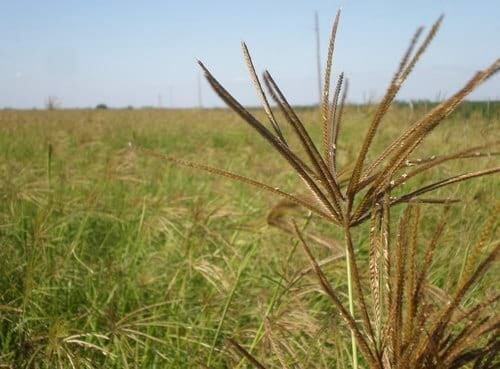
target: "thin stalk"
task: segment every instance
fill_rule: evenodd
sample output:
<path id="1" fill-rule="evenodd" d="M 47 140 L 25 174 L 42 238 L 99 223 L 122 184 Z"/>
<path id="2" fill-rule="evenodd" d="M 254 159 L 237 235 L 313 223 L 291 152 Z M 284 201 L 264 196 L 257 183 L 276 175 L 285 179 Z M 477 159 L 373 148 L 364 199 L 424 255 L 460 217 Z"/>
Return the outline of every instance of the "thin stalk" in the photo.
<path id="1" fill-rule="evenodd" d="M 49 189 L 51 188 L 52 176 L 52 164 L 53 148 L 51 143 L 48 144 L 47 159 L 47 178 Z"/>
<path id="2" fill-rule="evenodd" d="M 355 318 L 354 311 L 353 297 L 352 284 L 352 278 L 350 264 L 351 260 L 350 262 L 351 256 L 347 245 L 345 250 L 346 256 L 346 269 L 347 273 L 348 291 L 348 296 L 349 310 L 354 319 Z M 355 332 L 351 331 L 351 339 L 352 355 L 352 359 L 353 369 L 358 369 L 357 351 L 357 347 L 354 333 Z"/>
<path id="3" fill-rule="evenodd" d="M 212 343 L 206 365 L 208 367 L 210 367 L 211 362 L 216 343 L 217 343 L 222 327 L 224 321 L 238 285 L 239 285 L 240 278 L 242 273 L 246 267 L 249 261 L 253 255 L 256 249 L 256 244 L 254 244 L 247 253 L 238 270 L 236 280 L 230 293 L 226 301 L 221 318 L 218 325 L 217 330 Z"/>
<path id="4" fill-rule="evenodd" d="M 345 210 L 343 214 L 343 226 L 346 249 L 346 269 L 348 281 L 348 294 L 350 314 L 354 317 L 354 300 L 352 288 L 356 289 L 363 325 L 369 340 L 375 343 L 375 336 L 370 318 L 368 314 L 367 307 L 361 285 L 358 266 L 357 266 L 353 242 L 350 228 L 351 228 L 350 222 L 352 207 L 352 198 L 348 198 Z M 380 356 L 378 350 L 375 348 L 374 358 L 381 369 Z M 355 342 L 352 336 L 353 355 L 357 352 Z M 357 369 L 357 357 L 353 356 L 353 368 Z"/>
<path id="5" fill-rule="evenodd" d="M 345 244 L 346 268 L 347 279 L 348 289 L 348 298 L 349 312 L 355 321 L 355 318 L 353 296 L 352 280 L 351 261 L 352 256 L 351 253 L 351 249 L 349 246 L 350 242 L 349 221 L 349 217 L 345 216 L 344 226 Z M 351 330 L 351 338 L 352 360 L 352 369 L 358 369 L 357 346 L 354 332 L 355 331 Z M 350 207 L 348 203 L 348 212 Z"/>

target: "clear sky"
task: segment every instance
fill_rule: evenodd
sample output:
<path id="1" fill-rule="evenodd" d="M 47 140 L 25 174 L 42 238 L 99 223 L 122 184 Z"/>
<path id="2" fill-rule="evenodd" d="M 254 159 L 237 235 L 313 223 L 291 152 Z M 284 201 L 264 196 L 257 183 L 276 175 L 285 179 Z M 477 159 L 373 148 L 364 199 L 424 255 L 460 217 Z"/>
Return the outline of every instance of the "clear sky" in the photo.
<path id="1" fill-rule="evenodd" d="M 446 16 L 442 29 L 399 95 L 399 99 L 440 98 L 451 95 L 477 70 L 488 65 L 500 56 L 500 1 L 449 0 L 389 1 L 262 0 L 240 1 L 165 0 L 161 1 L 63 0 L 0 0 L 0 107 L 28 108 L 43 106 L 45 98 L 50 95 L 57 96 L 63 107 L 94 106 L 101 102 L 112 106 L 141 105 L 158 105 L 160 98 L 162 106 L 185 107 L 197 105 L 197 58 L 205 62 L 219 80 L 245 104 L 256 104 L 257 100 L 241 56 L 240 41 L 246 40 L 258 69 L 268 68 L 293 104 L 310 104 L 317 101 L 317 82 L 315 60 L 314 11 L 319 11 L 322 52 L 324 57 L 330 27 L 338 7 L 342 7 L 343 13 L 338 33 L 334 74 L 344 71 L 350 80 L 350 100 L 361 102 L 368 98 L 380 98 L 414 30 L 420 25 L 430 26 L 442 12 Z M 500 99 L 500 76 L 495 76 L 470 96 L 474 99 Z M 202 81 L 203 106 L 221 106 L 220 101 Z"/>

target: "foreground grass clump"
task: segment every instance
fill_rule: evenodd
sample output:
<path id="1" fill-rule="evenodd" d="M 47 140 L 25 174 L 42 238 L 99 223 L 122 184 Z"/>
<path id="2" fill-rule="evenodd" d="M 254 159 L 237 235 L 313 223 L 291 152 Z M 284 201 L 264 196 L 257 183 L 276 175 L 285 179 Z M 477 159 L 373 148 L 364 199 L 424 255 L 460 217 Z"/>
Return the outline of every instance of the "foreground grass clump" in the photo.
<path id="1" fill-rule="evenodd" d="M 330 79 L 335 39 L 339 21 L 340 11 L 333 24 L 325 71 L 321 111 L 323 154 L 316 146 L 313 139 L 269 72 L 263 72 L 263 79 L 269 93 L 298 142 L 299 150 L 289 141 L 269 104 L 246 45 L 242 43 L 245 60 L 271 128 L 267 128 L 259 119 L 246 109 L 220 84 L 203 63 L 199 62 L 208 82 L 221 99 L 264 139 L 291 168 L 303 183 L 307 196 L 296 194 L 246 176 L 197 163 L 166 156 L 144 149 L 145 153 L 175 164 L 208 172 L 266 191 L 283 200 L 268 218 L 269 223 L 279 227 L 299 238 L 323 291 L 330 299 L 351 337 L 351 368 L 358 369 L 359 355 L 370 369 L 407 368 L 460 368 L 472 366 L 479 369 L 495 368 L 499 352 L 499 317 L 484 311 L 499 298 L 485 298 L 464 314 L 462 304 L 466 296 L 494 264 L 500 250 L 500 244 L 494 244 L 491 251 L 484 247 L 493 234 L 496 214 L 488 222 L 477 243 L 467 250 L 454 289 L 446 299 L 444 306 L 436 305 L 426 284 L 428 272 L 446 221 L 442 220 L 424 251 L 421 271 L 417 271 L 417 241 L 419 230 L 420 204 L 448 205 L 461 200 L 450 198 L 426 198 L 422 196 L 445 187 L 475 178 L 498 173 L 500 166 L 463 173 L 413 188 L 406 187 L 407 181 L 421 176 L 430 170 L 452 161 L 497 155 L 489 151 L 499 145 L 497 140 L 446 155 L 432 156 L 427 159 L 414 158 L 414 154 L 428 136 L 452 113 L 468 94 L 500 70 L 500 59 L 478 72 L 457 92 L 415 120 L 370 161 L 368 156 L 378 130 L 400 88 L 437 33 L 443 18 L 439 18 L 418 46 L 423 27 L 416 31 L 383 98 L 376 108 L 358 152 L 353 161 L 340 170 L 338 164 L 338 145 L 347 92 L 347 82 L 341 72 L 333 97 L 330 102 Z M 343 254 L 337 254 L 328 261 L 346 259 L 347 302 L 343 301 L 341 292 L 333 287 L 321 266 L 326 260 L 319 263 L 295 220 L 288 224 L 280 220 L 279 212 L 286 212 L 288 207 L 300 207 L 341 229 L 345 247 Z M 360 262 L 363 250 L 355 248 L 353 229 L 370 218 L 368 264 Z M 231 338 L 230 343 L 240 355 L 257 368 L 266 368 L 251 352 L 256 342 L 255 338 L 248 351 Z M 394 236 L 391 232 L 391 214 L 395 205 L 409 203 Z M 270 344 L 282 367 L 288 367 L 284 359 L 284 351 L 293 355 L 293 350 L 281 350 L 276 342 Z M 362 270 L 369 270 L 371 294 L 362 274 Z M 257 332 L 257 337 L 264 326 L 269 327 L 265 320 Z M 338 247 L 337 240 L 323 243 Z M 211 352 L 206 365 L 210 365 Z M 346 364 L 341 357 L 338 363 Z"/>

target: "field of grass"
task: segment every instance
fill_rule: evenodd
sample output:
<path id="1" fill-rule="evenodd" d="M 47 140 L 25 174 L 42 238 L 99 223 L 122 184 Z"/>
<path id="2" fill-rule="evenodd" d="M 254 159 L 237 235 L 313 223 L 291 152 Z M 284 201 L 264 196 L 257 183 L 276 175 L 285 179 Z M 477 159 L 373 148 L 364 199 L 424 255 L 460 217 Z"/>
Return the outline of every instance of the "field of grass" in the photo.
<path id="1" fill-rule="evenodd" d="M 141 148 L 230 170 L 289 191 L 301 188 L 290 167 L 231 111 L 217 110 L 0 111 L 0 368 L 69 368 L 74 367 L 117 368 L 222 368 L 249 365 L 227 346 L 227 338 L 233 338 L 274 369 L 286 364 L 291 368 L 342 368 L 350 352 L 350 339 L 336 310 L 328 302 L 295 238 L 267 224 L 266 215 L 278 201 L 270 195 L 228 180 L 170 164 L 136 149 Z M 488 176 L 439 190 L 434 196 L 462 199 L 451 207 L 450 223 L 437 249 L 429 277 L 435 300 L 444 304 L 461 271 L 468 246 L 479 237 L 479 230 L 500 196 L 499 176 Z M 461 108 L 431 135 L 413 159 L 448 153 L 500 139 L 500 108 Z M 339 149 L 340 168 L 353 161 L 374 110 L 367 106 L 350 106 L 346 109 Z M 426 109 L 420 105 L 413 109 L 402 106 L 393 107 L 384 121 L 369 157 L 373 156 Z M 473 170 L 498 166 L 497 155 L 451 162 L 407 184 L 407 188 Z M 311 243 L 319 260 L 339 252 L 332 246 L 341 233 L 304 212 L 292 214 L 303 221 L 305 234 L 320 234 L 330 247 L 319 242 Z M 423 205 L 419 247 L 429 238 L 442 211 L 442 205 Z M 324 266 L 330 280 L 344 298 L 347 289 L 344 262 L 339 259 Z M 465 305 L 492 294 L 499 270 L 496 266 L 466 298 Z M 355 246 L 362 264 L 366 264 L 368 225 L 361 225 L 354 230 Z M 320 140 L 319 111 L 305 108 L 299 112 L 316 139 Z M 368 268 L 362 268 L 364 278 Z"/>

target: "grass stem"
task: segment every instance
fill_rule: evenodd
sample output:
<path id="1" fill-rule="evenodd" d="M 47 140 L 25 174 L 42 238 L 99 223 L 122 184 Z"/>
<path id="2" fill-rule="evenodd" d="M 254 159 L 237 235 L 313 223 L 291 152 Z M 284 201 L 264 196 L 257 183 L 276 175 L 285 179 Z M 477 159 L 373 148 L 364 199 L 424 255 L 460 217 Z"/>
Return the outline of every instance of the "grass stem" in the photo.
<path id="1" fill-rule="evenodd" d="M 227 314 L 229 307 L 232 301 L 240 280 L 242 273 L 246 267 L 249 261 L 253 255 L 255 251 L 257 243 L 256 243 L 250 247 L 238 269 L 237 276 L 233 286 L 226 300 L 225 306 L 224 306 L 221 318 L 218 325 L 210 350 L 206 365 L 208 367 L 210 367 L 211 362 L 214 350 L 220 335 L 222 328 L 223 323 Z"/>
<path id="2" fill-rule="evenodd" d="M 351 257 L 349 249 L 346 242 L 346 247 L 345 251 L 346 259 L 347 282 L 348 286 L 348 295 L 349 311 L 351 315 L 355 318 L 354 309 L 353 297 L 352 282 L 352 276 L 350 263 L 351 261 Z M 352 357 L 352 365 L 353 369 L 358 369 L 357 351 L 357 347 L 354 333 L 355 332 L 351 331 L 351 335 Z"/>

